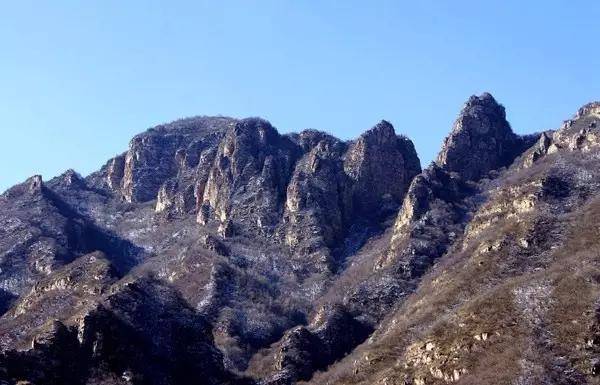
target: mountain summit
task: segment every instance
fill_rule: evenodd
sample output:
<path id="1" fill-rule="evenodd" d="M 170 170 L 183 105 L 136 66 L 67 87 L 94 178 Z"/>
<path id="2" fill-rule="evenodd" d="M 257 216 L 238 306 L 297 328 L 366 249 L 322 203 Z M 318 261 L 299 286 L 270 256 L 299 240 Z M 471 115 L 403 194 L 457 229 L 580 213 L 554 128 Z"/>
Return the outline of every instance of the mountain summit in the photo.
<path id="1" fill-rule="evenodd" d="M 445 140 L 436 162 L 439 166 L 448 171 L 458 172 L 463 178 L 470 180 L 478 180 L 489 172 L 510 165 L 515 158 L 532 144 L 531 140 L 527 141 L 514 134 L 506 118 L 505 108 L 497 102 L 491 94 L 485 93 L 479 96 L 471 96 L 465 105 L 456 121 L 450 134 Z"/>
<path id="2" fill-rule="evenodd" d="M 128 149 L 85 178 L 72 169 L 48 181 L 36 175 L 0 195 L 0 384 L 257 384 L 403 384 L 597 383 L 600 370 L 599 252 L 597 232 L 600 185 L 600 103 L 589 103 L 556 130 L 521 137 L 512 131 L 503 106 L 488 93 L 468 98 L 435 162 L 423 169 L 412 142 L 383 120 L 354 140 L 343 141 L 315 129 L 284 135 L 262 118 L 195 117 L 157 126 L 132 138 Z"/>

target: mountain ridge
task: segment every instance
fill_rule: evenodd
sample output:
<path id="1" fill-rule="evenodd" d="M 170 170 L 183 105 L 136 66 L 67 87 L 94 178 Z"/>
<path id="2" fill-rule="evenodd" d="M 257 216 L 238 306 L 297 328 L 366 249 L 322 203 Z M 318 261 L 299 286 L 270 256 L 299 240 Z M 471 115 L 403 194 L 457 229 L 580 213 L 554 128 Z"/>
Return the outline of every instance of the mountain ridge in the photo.
<path id="1" fill-rule="evenodd" d="M 567 228 L 586 216 L 578 207 L 592 207 L 600 179 L 595 170 L 600 102 L 586 104 L 557 131 L 521 136 L 512 131 L 503 107 L 488 93 L 468 99 L 434 162 L 423 170 L 411 139 L 397 134 L 391 124 L 383 120 L 354 140 L 343 141 L 315 129 L 282 135 L 267 121 L 260 118 L 194 117 L 151 128 L 133 138 L 128 149 L 85 178 L 70 170 L 46 182 L 36 175 L 0 195 L 0 311 L 0 379 L 8 382 L 106 384 L 205 384 L 291 384 L 302 380 L 317 383 L 468 383 L 478 376 L 505 380 L 518 369 L 511 367 L 503 378 L 474 367 L 486 354 L 450 350 L 454 323 L 443 328 L 430 321 L 434 310 L 454 317 L 452 300 L 467 308 L 479 300 L 468 282 L 486 293 L 479 280 L 516 285 L 519 275 L 501 260 L 493 269 L 481 258 L 506 250 L 510 263 L 545 270 L 555 277 L 553 254 L 557 239 L 577 243 Z M 536 338 L 519 329 L 514 341 L 531 341 L 531 351 L 522 360 L 535 369 L 520 375 L 542 381 L 596 381 L 584 364 L 568 364 L 577 375 L 563 375 L 553 368 L 546 377 L 537 367 L 550 368 Z M 422 320 L 425 340 L 388 339 L 415 327 L 411 317 Z M 515 287 L 512 295 L 493 285 L 506 301 L 526 301 L 537 289 Z M 478 325 L 476 342 L 495 341 L 489 316 Z M 472 275 L 454 269 L 452 278 L 442 272 L 462 264 Z M 422 310 L 414 302 L 420 297 L 430 305 Z M 436 289 L 436 279 L 448 289 Z M 534 330 L 545 327 L 528 321 Z M 427 338 L 427 329 L 438 333 Z M 143 362 L 161 362 L 150 367 Z"/>

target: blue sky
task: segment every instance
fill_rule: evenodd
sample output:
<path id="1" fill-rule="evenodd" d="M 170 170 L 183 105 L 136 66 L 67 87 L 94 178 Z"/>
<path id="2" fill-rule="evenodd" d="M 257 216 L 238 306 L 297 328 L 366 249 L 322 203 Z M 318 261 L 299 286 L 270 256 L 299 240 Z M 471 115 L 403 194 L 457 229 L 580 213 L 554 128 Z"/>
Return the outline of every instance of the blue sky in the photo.
<path id="1" fill-rule="evenodd" d="M 433 159 L 464 101 L 472 94 L 489 91 L 504 105 L 515 132 L 526 133 L 556 127 L 585 102 L 600 99 L 600 21 L 600 1 L 268 1 L 8 1 L 0 0 L 0 191 L 38 172 L 47 179 L 71 167 L 85 175 L 100 167 L 110 157 L 125 150 L 131 136 L 151 126 L 185 116 L 219 114 L 237 117 L 262 116 L 283 132 L 312 128 L 326 130 L 344 139 L 353 138 L 382 119 L 391 120 L 397 131 L 412 138 L 424 165 Z"/>

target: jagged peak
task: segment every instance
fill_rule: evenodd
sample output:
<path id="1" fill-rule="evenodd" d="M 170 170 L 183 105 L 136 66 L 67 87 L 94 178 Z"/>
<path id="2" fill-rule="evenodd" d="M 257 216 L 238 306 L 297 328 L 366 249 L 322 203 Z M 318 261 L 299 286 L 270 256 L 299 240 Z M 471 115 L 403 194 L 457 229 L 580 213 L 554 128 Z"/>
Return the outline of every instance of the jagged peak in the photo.
<path id="1" fill-rule="evenodd" d="M 485 126 L 469 124 L 468 119 L 480 119 L 483 117 L 493 116 L 499 120 L 504 120 L 503 124 L 498 127 L 500 130 L 513 132 L 512 131 L 509 124 L 506 120 L 506 115 L 504 106 L 497 102 L 495 98 L 490 93 L 486 92 L 478 96 L 474 95 L 470 96 L 468 100 L 463 107 L 453 127 L 453 131 L 461 131 L 468 130 L 477 134 L 489 134 Z"/>
<path id="2" fill-rule="evenodd" d="M 280 135 L 276 128 L 267 120 L 259 117 L 251 117 L 242 119 L 236 122 L 234 126 L 230 129 L 229 134 L 235 137 L 240 136 L 248 136 L 253 137 L 264 143 L 270 142 L 280 137 Z"/>
<path id="3" fill-rule="evenodd" d="M 392 124 L 388 121 L 384 120 L 381 120 L 375 125 L 360 136 L 366 136 L 373 133 L 388 132 L 392 132 L 395 134 L 394 128 Z"/>
<path id="4" fill-rule="evenodd" d="M 483 92 L 482 94 L 478 95 L 471 95 L 468 100 L 466 104 L 466 106 L 477 105 L 485 105 L 489 104 L 499 106 L 501 106 L 496 100 L 492 94 L 488 92 Z"/>
<path id="5" fill-rule="evenodd" d="M 10 188 L 1 195 L 6 198 L 17 198 L 22 196 L 25 194 L 37 194 L 43 191 L 44 184 L 43 179 L 41 175 L 34 175 L 25 180 L 25 181 Z"/>
<path id="6" fill-rule="evenodd" d="M 476 180 L 486 175 L 489 171 L 509 165 L 522 149 L 519 138 L 512 130 L 507 120 L 504 107 L 496 101 L 492 95 L 487 92 L 479 96 L 472 95 L 463 107 L 449 135 L 445 140 L 436 162 L 439 166 L 448 171 L 457 172 L 467 179 Z"/>
<path id="7" fill-rule="evenodd" d="M 393 125 L 389 122 L 385 120 L 381 120 L 381 121 L 358 137 L 357 142 L 365 141 L 366 142 L 375 142 L 380 144 L 382 143 L 389 142 L 396 139 L 396 134 Z"/>
<path id="8" fill-rule="evenodd" d="M 342 141 L 328 133 L 327 132 L 315 129 L 305 129 L 298 133 L 290 133 L 285 135 L 289 138 L 299 146 L 304 152 L 308 152 L 317 146 L 320 142 L 325 141 L 334 144 L 342 144 Z"/>
<path id="9" fill-rule="evenodd" d="M 50 183 L 58 183 L 62 185 L 69 186 L 77 184 L 81 184 L 85 183 L 85 182 L 81 175 L 72 169 L 69 169 L 64 172 L 50 181 Z"/>
<path id="10" fill-rule="evenodd" d="M 26 182 L 25 182 L 28 186 L 30 192 L 39 192 L 42 190 L 43 186 L 43 179 L 41 175 L 35 175 L 29 178 L 28 178 Z"/>
<path id="11" fill-rule="evenodd" d="M 598 117 L 600 117 L 600 101 L 595 101 L 586 104 L 579 108 L 575 116 L 574 115 L 574 119 L 578 119 L 589 115 L 594 115 Z"/>
<path id="12" fill-rule="evenodd" d="M 600 124 L 598 121 L 600 120 L 600 101 L 594 101 L 581 106 L 573 116 L 572 118 L 564 121 L 561 127 L 558 131 L 559 135 L 564 134 L 571 131 L 598 127 Z"/>

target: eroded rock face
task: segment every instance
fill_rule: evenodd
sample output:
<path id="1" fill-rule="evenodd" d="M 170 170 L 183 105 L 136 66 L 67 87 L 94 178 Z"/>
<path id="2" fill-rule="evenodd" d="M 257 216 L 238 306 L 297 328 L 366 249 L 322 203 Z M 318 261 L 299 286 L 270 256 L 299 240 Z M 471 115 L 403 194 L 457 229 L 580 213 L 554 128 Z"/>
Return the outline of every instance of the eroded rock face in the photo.
<path id="1" fill-rule="evenodd" d="M 210 205 L 218 219 L 222 222 L 230 219 L 247 221 L 258 228 L 271 228 L 276 224 L 281 211 L 286 187 L 299 151 L 296 145 L 286 137 L 282 136 L 266 121 L 257 118 L 242 120 L 229 130 L 220 145 L 203 192 L 202 200 Z"/>
<path id="2" fill-rule="evenodd" d="M 600 104 L 597 102 L 587 104 L 579 109 L 577 113 L 570 119 L 564 122 L 560 129 L 553 131 L 544 132 L 539 139 L 537 143 L 528 150 L 521 161 L 521 166 L 527 168 L 531 167 L 536 163 L 553 154 L 568 152 L 575 152 L 590 153 L 595 151 L 600 145 Z"/>
<path id="3" fill-rule="evenodd" d="M 582 383 L 590 381 L 597 367 L 593 338 L 585 349 L 571 345 L 576 333 L 582 342 L 589 333 L 590 326 L 573 328 L 573 325 L 594 325 L 597 314 L 596 296 L 584 294 L 597 292 L 597 281 L 573 278 L 593 274 L 587 264 L 596 257 L 587 252 L 596 242 L 589 232 L 598 214 L 598 203 L 592 192 L 599 190 L 598 155 L 593 108 L 584 108 L 558 131 L 541 134 L 536 143 L 506 170 L 496 170 L 477 180 L 467 180 L 461 170 L 449 171 L 442 165 L 431 166 L 413 180 L 391 237 L 392 258 L 382 265 L 375 264 L 374 285 L 361 284 L 362 290 L 356 298 L 370 298 L 370 303 L 378 302 L 375 289 L 384 285 L 384 277 L 392 277 L 391 282 L 417 282 L 418 288 L 400 287 L 414 294 L 410 297 L 396 301 L 396 310 L 390 309 L 378 330 L 350 356 L 329 368 L 328 373 L 312 379 L 313 384 L 403 383 L 426 384 L 464 383 Z M 568 310 L 574 300 L 581 306 L 578 310 Z M 526 346 L 532 348 L 531 353 L 522 354 Z M 399 265 L 401 274 L 390 274 Z M 522 360 L 518 367 L 511 366 L 517 360 Z M 569 288 L 577 285 L 576 294 Z M 580 309 L 588 309 L 584 316 Z"/>
<path id="4" fill-rule="evenodd" d="M 120 191 L 125 169 L 125 159 L 126 155 L 122 154 L 110 160 L 105 167 L 106 167 L 106 173 L 105 180 L 108 188 L 114 191 Z"/>
<path id="5" fill-rule="evenodd" d="M 477 188 L 462 179 L 458 174 L 448 173 L 434 163 L 416 178 L 412 182 L 394 226 L 389 250 L 386 256 L 379 260 L 376 267 L 381 268 L 393 265 L 402 270 L 404 275 L 408 278 L 420 275 L 438 258 L 445 253 L 448 247 L 462 232 L 467 219 L 468 212 L 473 209 L 473 204 L 466 199 L 477 194 Z"/>
<path id="6" fill-rule="evenodd" d="M 436 162 L 413 180 L 397 218 L 387 255 L 378 262 L 376 267 L 381 268 L 396 264 L 409 279 L 421 275 L 438 258 L 444 254 L 455 239 L 461 235 L 472 211 L 477 205 L 477 196 L 482 189 L 474 183 L 484 177 L 493 178 L 495 172 L 511 164 L 516 157 L 520 155 L 537 140 L 537 150 L 530 155 L 536 158 L 547 151 L 551 141 L 545 133 L 538 138 L 534 136 L 521 137 L 514 134 L 507 120 L 504 108 L 488 92 L 478 96 L 471 96 L 463 108 L 450 134 L 445 140 Z"/>
<path id="7" fill-rule="evenodd" d="M 0 288 L 13 295 L 22 295 L 37 281 L 84 254 L 98 250 L 106 253 L 119 269 L 126 271 L 134 264 L 137 257 L 141 254 L 141 250 L 108 230 L 99 227 L 64 200 L 44 183 L 40 176 L 34 176 L 25 182 L 10 189 L 0 197 L 0 236 Z M 85 183 L 70 171 L 57 179 L 52 181 L 52 185 L 66 188 L 82 189 Z"/>
<path id="8" fill-rule="evenodd" d="M 421 171 L 420 163 L 412 142 L 403 136 L 397 136 L 390 122 L 383 121 L 359 137 L 355 142 L 351 144 L 345 156 L 344 169 L 352 182 L 352 200 L 354 212 L 358 215 L 376 215 L 388 203 L 392 204 L 401 202 L 412 178 Z"/>
<path id="9" fill-rule="evenodd" d="M 349 210 L 347 203 L 347 177 L 343 171 L 342 157 L 346 146 L 338 140 L 330 136 L 323 136 L 297 164 L 287 190 L 283 223 L 285 243 L 297 254 L 310 258 L 314 263 L 305 264 L 313 271 L 328 271 L 331 267 L 332 261 L 328 248 L 341 239 Z"/>
<path id="10" fill-rule="evenodd" d="M 108 162 L 101 170 L 84 179 L 71 170 L 47 182 L 36 176 L 0 196 L 0 378 L 0 382 L 103 384 L 226 384 L 249 383 L 237 373 L 245 373 L 255 383 L 288 385 L 303 379 L 315 383 L 442 383 L 474 380 L 486 363 L 502 360 L 476 361 L 490 351 L 510 352 L 510 345 L 495 345 L 510 333 L 528 341 L 527 361 L 536 362 L 535 354 L 554 347 L 544 342 L 556 334 L 536 332 L 564 321 L 545 317 L 570 311 L 580 323 L 566 322 L 567 331 L 592 348 L 561 345 L 565 352 L 577 351 L 573 373 L 565 359 L 548 378 L 588 378 L 576 371 L 598 368 L 587 350 L 595 352 L 595 332 L 580 332 L 588 308 L 578 303 L 560 308 L 560 293 L 578 292 L 577 302 L 597 297 L 595 195 L 600 189 L 597 103 L 588 105 L 557 131 L 523 139 L 511 132 L 502 107 L 487 94 L 469 99 L 436 162 L 422 171 L 411 141 L 399 135 L 384 120 L 355 140 L 346 142 L 314 129 L 283 136 L 263 119 L 193 118 L 159 126 L 134 138 L 128 151 Z M 570 229 L 586 231 L 586 237 L 566 247 Z M 548 280 L 544 275 L 561 246 L 564 252 Z M 524 276 L 503 286 L 503 280 L 525 271 L 537 276 Z M 582 223 L 572 222 L 580 215 L 591 216 Z M 559 265 L 562 260 L 573 262 L 568 268 Z M 545 360 L 561 358 L 542 353 Z"/>
<path id="11" fill-rule="evenodd" d="M 416 284 L 436 261 L 449 251 L 455 242 L 461 238 L 472 214 L 485 199 L 486 183 L 482 178 L 497 178 L 502 168 L 509 165 L 525 148 L 529 143 L 533 144 L 537 138 L 529 137 L 521 138 L 513 133 L 505 118 L 504 110 L 489 94 L 470 98 L 460 116 L 451 135 L 446 141 L 438 160 L 414 178 L 405 193 L 396 192 L 404 198 L 394 226 L 390 230 L 389 242 L 366 260 L 361 261 L 365 266 L 348 271 L 357 276 L 339 279 L 344 282 L 342 293 L 329 309 L 337 309 L 342 314 L 351 314 L 351 318 L 331 317 L 322 330 L 334 330 L 341 325 L 349 329 L 348 319 L 355 320 L 362 330 L 368 330 L 379 322 L 391 311 L 405 300 L 408 295 L 416 289 Z M 369 159 L 367 147 L 371 146 L 382 164 L 395 158 L 378 151 L 394 143 L 389 126 L 383 122 L 354 143 L 354 147 L 346 152 L 346 169 L 349 181 L 347 187 L 352 192 L 355 185 L 364 193 L 367 201 L 381 196 L 380 190 L 393 197 L 393 191 L 383 184 L 379 178 L 391 178 L 384 173 L 385 169 L 369 169 L 368 175 L 379 177 L 362 184 L 359 169 L 362 160 Z M 339 336 L 335 338 L 319 338 L 311 343 L 309 337 L 298 343 L 302 351 L 337 352 L 331 354 L 339 357 L 347 346 L 354 346 L 360 343 L 369 333 L 355 340 L 345 340 Z M 284 373 L 302 373 L 307 369 L 300 367 L 295 370 L 288 368 Z M 377 204 L 382 205 L 384 201 L 380 199 Z M 355 331 L 357 337 L 361 332 Z"/>
<path id="12" fill-rule="evenodd" d="M 112 159 L 97 173 L 91 175 L 89 179 L 94 186 L 105 188 L 120 195 L 126 202 L 144 202 L 155 199 L 161 185 L 167 180 L 187 171 L 192 170 L 198 165 L 204 151 L 218 143 L 227 128 L 234 124 L 234 119 L 222 117 L 198 117 L 185 119 L 154 127 L 132 139 L 127 152 Z"/>
<path id="13" fill-rule="evenodd" d="M 363 221 L 362 227 L 369 227 L 368 220 L 381 220 L 397 209 L 411 180 L 420 170 L 420 164 L 412 143 L 402 136 L 397 136 L 392 125 L 383 121 L 362 135 L 354 142 L 347 144 L 325 134 L 313 131 L 307 131 L 300 134 L 297 139 L 306 153 L 298 162 L 288 188 L 284 215 L 285 241 L 298 254 L 311 256 L 311 267 L 324 271 L 331 269 L 334 262 L 329 251 L 345 237 L 349 235 L 351 226 L 357 222 Z"/>
<path id="14" fill-rule="evenodd" d="M 189 308 L 172 289 L 147 279 L 143 279 L 115 286 L 102 298 L 96 298 L 96 304 L 88 306 L 86 311 L 71 318 L 63 318 L 71 309 L 67 308 L 59 315 L 62 319 L 40 326 L 29 349 L 0 354 L 0 365 L 4 370 L 4 378 L 48 384 L 87 383 L 103 379 L 109 383 L 174 384 L 190 383 L 195 384 L 222 384 L 247 383 L 224 371 L 221 354 L 213 345 L 209 325 Z M 90 279 L 84 275 L 73 279 Z M 203 373 L 196 377 L 193 373 Z"/>
<path id="15" fill-rule="evenodd" d="M 323 369 L 336 360 L 348 353 L 371 333 L 372 329 L 358 321 L 341 306 L 335 305 L 326 307 L 320 309 L 313 322 L 307 327 L 301 326 L 288 331 L 276 347 L 275 358 L 273 366 L 275 373 L 267 379 L 265 383 L 270 385 L 289 384 L 297 381 L 310 379 L 311 375 L 317 370 Z"/>
<path id="16" fill-rule="evenodd" d="M 194 194 L 194 184 L 189 184 L 186 186 L 180 187 L 178 180 L 170 179 L 162 185 L 157 194 L 157 202 L 154 210 L 158 213 L 165 213 L 168 215 L 178 214 L 180 215 L 194 212 L 196 208 L 196 200 Z"/>
<path id="17" fill-rule="evenodd" d="M 465 180 L 477 180 L 483 177 L 490 171 L 510 165 L 517 155 L 523 152 L 531 143 L 524 143 L 512 130 L 507 120 L 504 107 L 496 102 L 492 95 L 485 93 L 480 96 L 473 96 L 467 101 L 454 125 L 451 133 L 445 140 L 441 151 L 436 162 L 444 170 L 458 172 Z"/>

